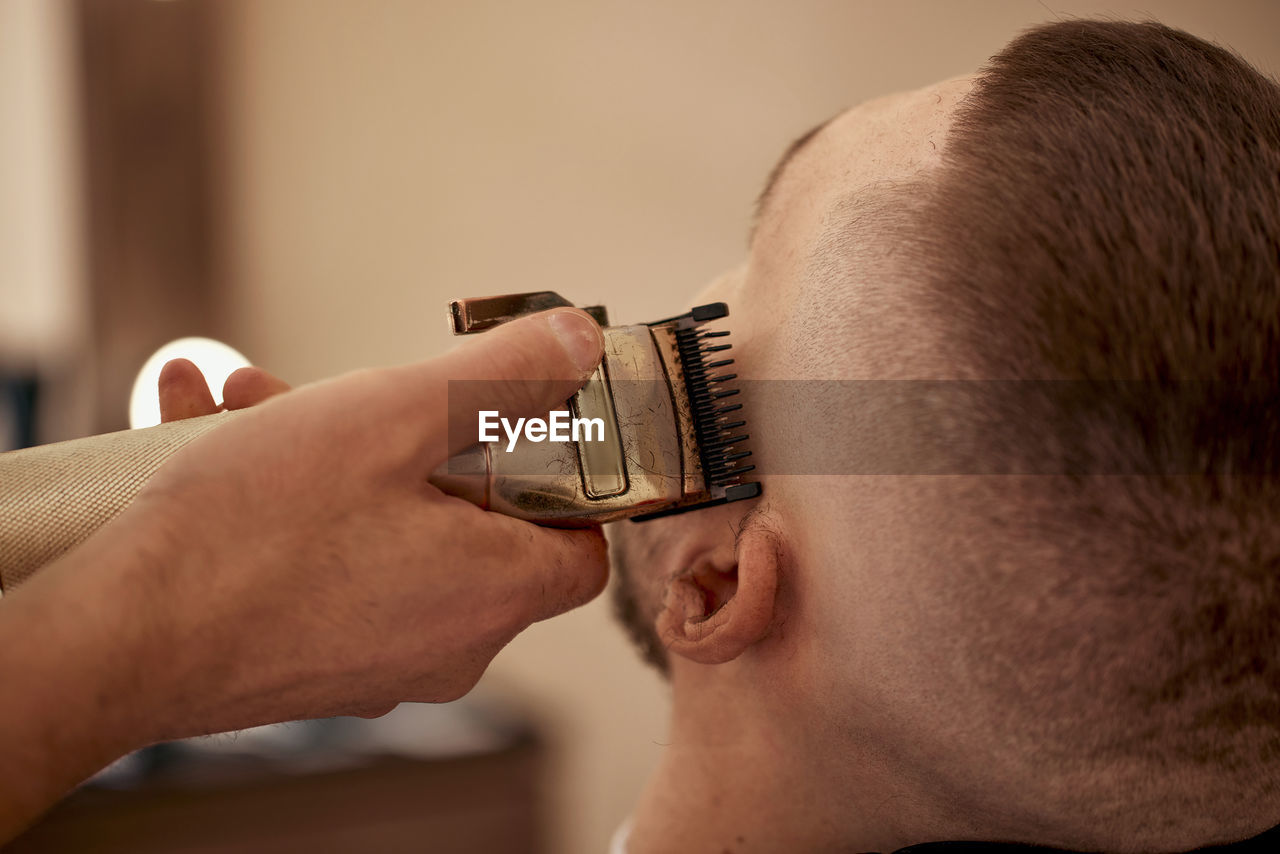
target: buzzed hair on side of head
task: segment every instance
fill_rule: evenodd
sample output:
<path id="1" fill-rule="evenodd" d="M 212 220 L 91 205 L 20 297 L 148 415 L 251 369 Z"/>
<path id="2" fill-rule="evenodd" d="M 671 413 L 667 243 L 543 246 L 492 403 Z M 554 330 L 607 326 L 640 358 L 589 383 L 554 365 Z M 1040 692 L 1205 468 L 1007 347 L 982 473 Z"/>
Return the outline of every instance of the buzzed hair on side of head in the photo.
<path id="1" fill-rule="evenodd" d="M 1045 479 L 1046 522 L 995 536 L 1060 537 L 1067 555 L 1091 541 L 1105 558 L 1080 558 L 1079 565 L 1033 568 L 1072 577 L 1069 585 L 1143 601 L 1156 645 L 1080 666 L 1110 669 L 1115 693 L 1098 701 L 1130 721 L 1110 738 L 1090 735 L 1108 748 L 1243 771 L 1280 760 L 1280 423 L 1280 87 L 1229 51 L 1156 23 L 1068 21 L 1028 31 L 990 61 L 958 113 L 926 201 L 912 214 L 917 272 L 912 300 L 944 337 L 948 357 L 966 363 L 975 377 L 1035 381 L 1009 411 L 983 418 L 986 446 L 1009 457 L 1014 471 L 1028 457 L 1056 447 L 1082 476 Z M 1062 380 L 1128 383 L 1133 396 L 1110 394 L 1105 405 L 1081 406 L 1069 396 L 1028 399 Z M 1117 477 L 1135 454 L 1164 475 Z M 1011 507 L 994 494 L 979 512 L 995 520 Z"/>

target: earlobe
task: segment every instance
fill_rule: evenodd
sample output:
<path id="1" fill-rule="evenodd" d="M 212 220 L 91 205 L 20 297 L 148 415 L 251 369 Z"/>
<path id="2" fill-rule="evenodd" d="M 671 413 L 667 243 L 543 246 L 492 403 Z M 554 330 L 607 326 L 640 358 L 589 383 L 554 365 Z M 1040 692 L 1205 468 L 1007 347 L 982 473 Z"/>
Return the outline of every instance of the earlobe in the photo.
<path id="1" fill-rule="evenodd" d="M 780 558 L 777 537 L 764 526 L 751 526 L 738 536 L 736 546 L 718 549 L 701 556 L 688 570 L 673 578 L 667 587 L 655 627 L 659 637 L 669 652 L 701 664 L 717 664 L 731 661 L 768 634 L 774 620 Z"/>

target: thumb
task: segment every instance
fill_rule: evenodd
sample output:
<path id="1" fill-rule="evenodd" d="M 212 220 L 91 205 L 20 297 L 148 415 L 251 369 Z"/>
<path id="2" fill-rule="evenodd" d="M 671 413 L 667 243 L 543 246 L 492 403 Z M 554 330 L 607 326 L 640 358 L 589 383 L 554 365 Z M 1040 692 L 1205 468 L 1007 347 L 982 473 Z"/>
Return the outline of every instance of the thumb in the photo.
<path id="1" fill-rule="evenodd" d="M 557 309 L 508 322 L 482 334 L 441 358 L 418 366 L 428 375 L 422 378 L 426 388 L 446 390 L 446 395 L 434 397 L 437 430 L 433 445 L 441 448 L 441 440 L 447 438 L 447 457 L 477 442 L 478 413 L 482 410 L 497 410 L 502 417 L 515 418 L 538 416 L 563 406 L 599 365 L 603 352 L 603 334 L 593 318 L 577 309 Z M 445 412 L 438 410 L 447 395 Z"/>

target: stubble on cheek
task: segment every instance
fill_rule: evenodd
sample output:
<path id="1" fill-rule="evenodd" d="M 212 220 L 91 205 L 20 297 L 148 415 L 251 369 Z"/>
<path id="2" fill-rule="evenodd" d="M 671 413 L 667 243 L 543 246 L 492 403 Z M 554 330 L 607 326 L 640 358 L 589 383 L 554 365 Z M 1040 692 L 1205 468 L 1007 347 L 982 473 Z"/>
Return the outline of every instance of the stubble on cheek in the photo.
<path id="1" fill-rule="evenodd" d="M 643 573 L 653 574 L 662 540 L 634 530 L 621 531 L 616 529 L 631 523 L 621 522 L 607 529 L 611 562 L 614 572 L 610 595 L 615 616 L 635 646 L 642 659 L 653 666 L 665 676 L 669 675 L 669 664 L 666 651 L 654 628 L 661 581 L 656 578 L 648 579 Z"/>

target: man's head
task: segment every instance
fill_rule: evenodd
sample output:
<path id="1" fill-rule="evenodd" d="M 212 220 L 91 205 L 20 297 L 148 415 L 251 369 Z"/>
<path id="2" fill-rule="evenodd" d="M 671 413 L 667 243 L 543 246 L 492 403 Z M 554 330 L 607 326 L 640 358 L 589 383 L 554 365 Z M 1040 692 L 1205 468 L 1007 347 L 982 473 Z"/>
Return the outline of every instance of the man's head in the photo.
<path id="1" fill-rule="evenodd" d="M 1274 474 L 1280 466 L 1280 427 L 1268 405 L 1280 383 L 1280 89 L 1229 53 L 1158 25 L 1064 22 L 1020 37 L 977 75 L 870 102 L 839 115 L 793 147 L 765 190 L 748 260 L 703 295 L 731 304 L 739 375 L 752 382 L 748 412 L 767 497 L 747 510 L 732 505 L 617 532 L 620 607 L 635 636 L 672 675 L 677 731 L 715 740 L 742 726 L 769 728 L 752 739 L 819 797 L 848 795 L 874 778 L 909 808 L 877 815 L 887 837 L 915 841 L 922 822 L 942 834 L 1038 840 L 1081 846 L 1169 846 L 1249 834 L 1280 818 L 1280 511 Z M 892 401 L 921 394 L 919 381 L 1009 380 L 1000 393 L 913 400 L 914 422 L 890 431 Z M 855 412 L 839 394 L 824 410 L 820 381 L 889 380 Z M 958 467 L 923 475 L 895 465 L 926 440 Z M 1064 392 L 1080 380 L 1114 382 L 1100 398 Z M 830 463 L 827 478 L 812 473 L 815 447 Z"/>

